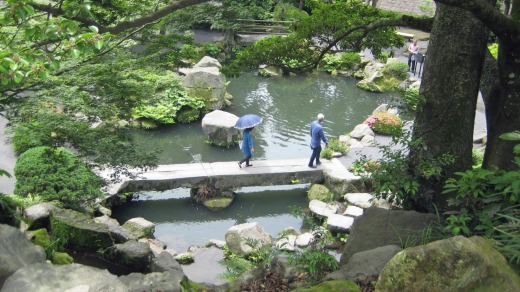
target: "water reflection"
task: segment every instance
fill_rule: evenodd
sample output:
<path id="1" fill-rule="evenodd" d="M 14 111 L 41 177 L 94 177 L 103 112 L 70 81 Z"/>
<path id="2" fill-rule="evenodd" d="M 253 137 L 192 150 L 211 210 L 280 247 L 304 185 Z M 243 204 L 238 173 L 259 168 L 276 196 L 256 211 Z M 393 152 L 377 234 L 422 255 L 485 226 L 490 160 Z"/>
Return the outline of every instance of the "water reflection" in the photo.
<path id="1" fill-rule="evenodd" d="M 300 158 L 309 156 L 309 126 L 319 112 L 325 115 L 324 129 L 328 137 L 336 137 L 352 130 L 354 126 L 364 120 L 379 104 L 389 101 L 395 94 L 377 94 L 358 89 L 355 85 L 356 80 L 333 76 L 323 73 L 277 78 L 262 78 L 253 73 L 247 73 L 231 80 L 227 90 L 234 96 L 234 106 L 225 110 L 239 116 L 250 113 L 259 114 L 265 119 L 254 131 L 255 145 L 255 159 L 275 159 Z M 159 159 L 161 164 L 200 162 L 231 161 L 240 159 L 242 155 L 237 147 L 228 149 L 212 146 L 207 143 L 199 121 L 194 123 L 165 126 L 153 131 L 137 130 L 136 139 L 147 148 L 162 150 Z"/>
<path id="2" fill-rule="evenodd" d="M 290 206 L 296 206 L 300 208 L 307 208 L 306 189 L 307 185 L 300 185 L 296 186 L 273 187 L 269 190 L 257 191 L 261 188 L 244 188 L 237 191 L 237 197 L 231 206 L 220 212 L 213 212 L 189 199 L 189 189 L 179 189 L 162 192 L 142 192 L 137 199 L 119 208 L 114 208 L 113 215 L 121 224 L 134 217 L 142 217 L 156 224 L 155 236 L 169 247 L 181 252 L 186 250 L 192 244 L 204 244 L 210 239 L 217 239 L 224 240 L 225 233 L 231 227 L 238 224 L 249 222 L 257 222 L 268 232 L 275 237 L 285 228 L 291 226 L 298 230 L 302 228 L 302 220 L 290 215 Z"/>

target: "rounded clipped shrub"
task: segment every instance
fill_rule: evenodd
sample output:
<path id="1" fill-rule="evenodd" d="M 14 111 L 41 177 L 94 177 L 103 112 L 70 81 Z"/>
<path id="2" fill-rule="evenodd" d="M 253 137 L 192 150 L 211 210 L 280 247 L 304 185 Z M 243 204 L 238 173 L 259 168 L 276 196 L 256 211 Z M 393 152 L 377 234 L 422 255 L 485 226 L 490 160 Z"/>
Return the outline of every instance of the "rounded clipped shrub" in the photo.
<path id="1" fill-rule="evenodd" d="M 391 75 L 396 77 L 397 78 L 402 79 L 406 79 L 408 75 L 407 74 L 408 67 L 407 63 L 401 62 L 390 62 L 384 66 L 383 72 Z"/>
<path id="2" fill-rule="evenodd" d="M 14 193 L 21 196 L 38 195 L 45 201 L 59 201 L 64 208 L 80 209 L 93 203 L 94 199 L 104 196 L 100 189 L 102 185 L 102 180 L 93 173 L 88 167 L 85 162 L 72 153 L 62 148 L 57 149 L 49 147 L 43 146 L 30 149 L 24 152 L 18 159 L 14 171 L 17 181 L 15 187 Z"/>
<path id="3" fill-rule="evenodd" d="M 364 124 L 366 124 L 375 132 L 379 134 L 388 135 L 400 135 L 402 128 L 402 121 L 397 115 L 386 112 L 382 112 L 371 116 L 364 121 Z"/>

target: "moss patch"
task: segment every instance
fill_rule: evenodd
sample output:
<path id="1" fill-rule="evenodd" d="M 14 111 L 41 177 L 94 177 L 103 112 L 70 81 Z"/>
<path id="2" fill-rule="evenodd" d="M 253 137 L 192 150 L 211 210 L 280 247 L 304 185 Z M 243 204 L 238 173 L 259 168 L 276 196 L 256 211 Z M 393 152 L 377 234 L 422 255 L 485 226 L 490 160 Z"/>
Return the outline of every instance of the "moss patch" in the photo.
<path id="1" fill-rule="evenodd" d="M 63 265 L 70 264 L 74 262 L 74 260 L 68 253 L 62 252 L 55 252 L 52 254 L 51 261 L 52 263 L 58 265 Z"/>
<path id="2" fill-rule="evenodd" d="M 326 186 L 319 184 L 313 184 L 309 190 L 307 194 L 308 199 L 311 200 L 319 200 L 325 202 L 329 202 L 334 200 L 334 195 Z"/>
<path id="3" fill-rule="evenodd" d="M 330 281 L 323 282 L 318 285 L 311 287 L 303 289 L 293 290 L 300 292 L 335 292 L 339 291 L 358 292 L 362 291 L 360 287 L 357 284 L 350 280 L 334 280 Z"/>

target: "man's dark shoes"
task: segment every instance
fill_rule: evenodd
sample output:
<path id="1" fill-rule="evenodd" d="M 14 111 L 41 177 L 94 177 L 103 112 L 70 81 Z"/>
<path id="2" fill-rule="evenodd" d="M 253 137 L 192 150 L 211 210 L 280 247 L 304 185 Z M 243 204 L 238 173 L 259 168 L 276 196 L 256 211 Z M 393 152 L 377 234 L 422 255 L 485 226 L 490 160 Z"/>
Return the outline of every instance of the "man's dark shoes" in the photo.
<path id="1" fill-rule="evenodd" d="M 308 165 L 308 167 L 313 168 L 317 168 L 317 166 L 312 165 Z"/>
<path id="2" fill-rule="evenodd" d="M 242 168 L 242 164 L 241 166 L 242 163 L 238 162 L 239 169 L 240 168 Z"/>
<path id="3" fill-rule="evenodd" d="M 316 162 L 316 165 L 321 165 L 321 162 Z"/>
<path id="4" fill-rule="evenodd" d="M 246 164 L 246 167 L 250 167 L 254 165 L 251 164 Z"/>

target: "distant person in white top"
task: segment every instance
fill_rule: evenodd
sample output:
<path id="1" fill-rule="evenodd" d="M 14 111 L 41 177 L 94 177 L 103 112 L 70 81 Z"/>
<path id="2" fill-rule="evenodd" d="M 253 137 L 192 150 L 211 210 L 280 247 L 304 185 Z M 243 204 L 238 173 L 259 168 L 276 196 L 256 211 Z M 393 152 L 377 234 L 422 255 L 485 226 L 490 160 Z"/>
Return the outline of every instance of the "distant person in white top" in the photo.
<path id="1" fill-rule="evenodd" d="M 415 72 L 416 66 L 416 55 L 419 51 L 420 48 L 418 44 L 417 45 L 417 40 L 413 40 L 413 41 L 408 47 L 409 56 L 408 59 L 408 65 L 410 71 Z"/>

